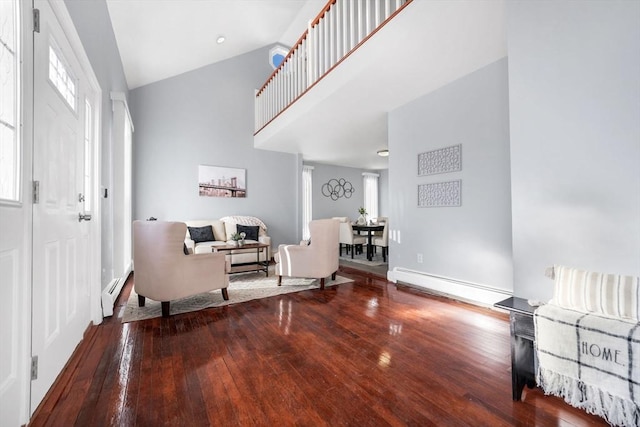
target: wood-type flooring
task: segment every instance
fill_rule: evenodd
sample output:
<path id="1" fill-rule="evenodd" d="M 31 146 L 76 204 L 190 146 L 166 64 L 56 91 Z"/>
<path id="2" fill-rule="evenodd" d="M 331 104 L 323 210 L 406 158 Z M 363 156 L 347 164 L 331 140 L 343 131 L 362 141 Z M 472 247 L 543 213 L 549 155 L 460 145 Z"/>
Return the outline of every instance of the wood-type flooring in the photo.
<path id="1" fill-rule="evenodd" d="M 120 318 L 133 282 L 130 278 L 117 304 L 115 315 L 97 326 L 89 327 L 83 340 L 32 419 L 29 426 L 442 426 L 606 426 L 602 419 L 569 406 L 559 398 L 544 395 L 540 389 L 525 389 L 522 401 L 512 402 L 508 314 L 397 286 L 375 275 L 343 266 L 340 273 L 356 281 L 322 290 L 312 290 L 179 315 L 123 324 Z"/>

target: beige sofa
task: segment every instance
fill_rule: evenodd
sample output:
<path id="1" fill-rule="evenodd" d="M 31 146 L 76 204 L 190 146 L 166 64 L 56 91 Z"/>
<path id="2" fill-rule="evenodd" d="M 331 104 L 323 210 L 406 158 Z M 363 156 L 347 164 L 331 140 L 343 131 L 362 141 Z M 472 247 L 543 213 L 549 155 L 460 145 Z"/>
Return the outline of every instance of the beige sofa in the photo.
<path id="1" fill-rule="evenodd" d="M 186 221 L 187 229 L 185 240 L 185 244 L 188 249 L 195 254 L 204 253 L 211 253 L 216 246 L 225 246 L 232 241 L 232 235 L 244 227 L 258 227 L 257 239 L 251 239 L 249 234 L 245 239 L 245 243 L 253 243 L 260 242 L 270 246 L 259 253 L 259 261 L 269 261 L 271 258 L 271 239 L 267 233 L 267 227 L 260 219 L 250 216 L 228 216 L 219 219 L 207 220 L 196 220 Z M 256 262 L 256 249 L 238 249 L 230 252 L 230 260 L 232 264 L 239 264 Z M 208 226 L 211 226 L 213 234 L 214 240 L 200 240 L 195 236 L 191 236 L 192 231 L 195 234 L 205 228 L 204 232 Z"/>

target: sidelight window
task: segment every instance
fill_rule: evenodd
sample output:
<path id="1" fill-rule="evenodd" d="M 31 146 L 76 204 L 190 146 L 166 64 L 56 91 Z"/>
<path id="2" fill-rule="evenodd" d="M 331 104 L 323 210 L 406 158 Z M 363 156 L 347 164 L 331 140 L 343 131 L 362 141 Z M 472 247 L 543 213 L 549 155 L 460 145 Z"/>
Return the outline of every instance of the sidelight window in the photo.
<path id="1" fill-rule="evenodd" d="M 19 15 L 18 0 L 11 1 L 0 1 L 0 199 L 15 202 L 20 200 L 21 135 L 19 130 L 20 110 L 20 101 L 19 92 L 20 82 L 19 53 L 20 48 L 18 35 Z"/>

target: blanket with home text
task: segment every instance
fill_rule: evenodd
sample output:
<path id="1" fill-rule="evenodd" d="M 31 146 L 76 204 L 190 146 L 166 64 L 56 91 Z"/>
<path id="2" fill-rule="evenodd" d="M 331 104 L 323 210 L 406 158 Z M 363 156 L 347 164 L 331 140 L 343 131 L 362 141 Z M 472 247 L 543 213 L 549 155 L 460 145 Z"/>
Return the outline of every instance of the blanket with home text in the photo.
<path id="1" fill-rule="evenodd" d="M 538 359 L 537 384 L 547 393 L 562 397 L 573 406 L 585 409 L 587 412 L 601 416 L 613 425 L 628 426 L 640 426 L 640 411 L 638 406 L 640 399 L 640 324 L 562 308 L 552 304 L 547 304 L 538 308 L 534 314 L 536 352 Z"/>

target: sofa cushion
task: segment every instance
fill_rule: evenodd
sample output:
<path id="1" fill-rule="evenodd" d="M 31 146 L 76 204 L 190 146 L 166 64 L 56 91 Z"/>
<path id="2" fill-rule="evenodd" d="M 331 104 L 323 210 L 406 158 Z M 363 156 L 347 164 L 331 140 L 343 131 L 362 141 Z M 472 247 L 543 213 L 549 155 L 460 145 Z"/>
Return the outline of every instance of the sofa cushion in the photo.
<path id="1" fill-rule="evenodd" d="M 245 234 L 245 239 L 250 240 L 258 241 L 259 230 L 259 226 L 250 226 L 238 224 L 236 225 L 237 229 L 237 232 L 240 233 L 244 232 Z"/>
<path id="2" fill-rule="evenodd" d="M 210 241 L 214 241 L 215 239 L 212 226 L 208 225 L 209 226 L 197 227 L 187 227 L 191 238 L 195 243 Z"/>
<path id="3" fill-rule="evenodd" d="M 592 313 L 607 317 L 637 322 L 640 318 L 640 278 L 636 277 L 587 271 L 556 265 L 554 269 L 555 285 L 552 304 L 565 308 L 586 313 Z"/>
<path id="4" fill-rule="evenodd" d="M 211 253 L 215 247 L 220 246 L 227 246 L 227 242 L 225 241 L 208 241 L 206 242 L 196 243 L 194 248 L 194 252 L 195 254 L 206 253 Z"/>
<path id="5" fill-rule="evenodd" d="M 198 227 L 211 226 L 213 229 L 213 234 L 216 241 L 226 241 L 225 225 L 222 221 L 216 220 L 191 220 L 186 222 L 187 227 Z M 186 233 L 186 239 L 191 239 L 187 228 Z"/>

